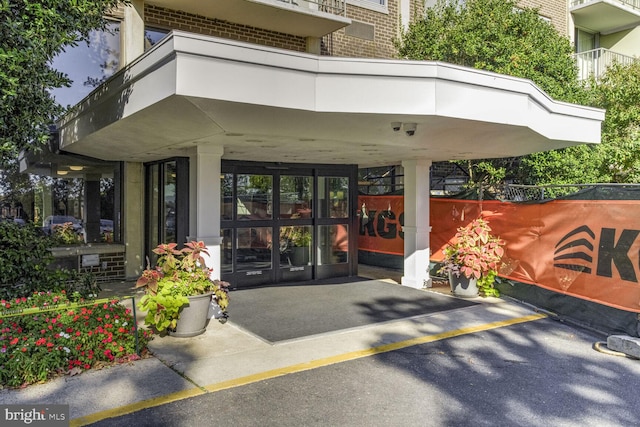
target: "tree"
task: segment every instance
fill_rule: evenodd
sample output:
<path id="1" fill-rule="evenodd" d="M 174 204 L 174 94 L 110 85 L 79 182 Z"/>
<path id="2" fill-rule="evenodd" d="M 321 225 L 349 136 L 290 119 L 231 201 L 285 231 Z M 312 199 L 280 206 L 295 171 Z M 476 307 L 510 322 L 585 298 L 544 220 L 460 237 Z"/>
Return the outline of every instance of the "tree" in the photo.
<path id="1" fill-rule="evenodd" d="M 464 2 L 448 1 L 444 0 L 425 10 L 424 16 L 414 20 L 396 43 L 399 55 L 407 59 L 442 61 L 486 70 L 531 80 L 554 99 L 586 105 L 601 105 L 594 97 L 593 87 L 579 82 L 571 43 L 567 38 L 559 34 L 551 24 L 541 19 L 536 9 L 520 7 L 514 0 L 471 0 Z M 485 187 L 498 184 L 506 176 L 522 183 L 564 183 L 589 182 L 599 176 L 601 160 L 599 149 L 587 145 L 548 152 L 538 153 L 522 158 L 512 158 L 468 161 L 466 165 L 473 184 L 482 183 Z"/>
<path id="2" fill-rule="evenodd" d="M 583 89 L 577 78 L 577 69 L 570 40 L 560 35 L 551 24 L 541 19 L 536 8 L 521 8 L 514 0 L 473 0 L 467 1 L 441 0 L 433 7 L 426 8 L 423 16 L 413 21 L 395 44 L 401 57 L 407 59 L 442 61 L 508 75 L 530 79 L 553 98 L 571 102 L 584 100 Z"/>
<path id="3" fill-rule="evenodd" d="M 50 93 L 51 89 L 70 85 L 68 77 L 50 67 L 51 60 L 66 47 L 88 40 L 90 32 L 97 29 L 106 29 L 105 15 L 122 1 L 116 0 L 0 0 L 0 143 L 1 165 L 13 160 L 22 149 L 38 150 L 48 139 L 50 125 L 64 112 L 64 108 L 56 103 Z"/>
<path id="4" fill-rule="evenodd" d="M 608 178 L 606 182 L 635 183 L 640 182 L 640 60 L 636 61 L 626 66 L 616 63 L 609 67 L 595 88 L 596 104 L 600 107 L 606 109 L 605 119 L 602 128 L 602 142 L 598 147 L 602 160 L 600 167 L 600 176 Z"/>

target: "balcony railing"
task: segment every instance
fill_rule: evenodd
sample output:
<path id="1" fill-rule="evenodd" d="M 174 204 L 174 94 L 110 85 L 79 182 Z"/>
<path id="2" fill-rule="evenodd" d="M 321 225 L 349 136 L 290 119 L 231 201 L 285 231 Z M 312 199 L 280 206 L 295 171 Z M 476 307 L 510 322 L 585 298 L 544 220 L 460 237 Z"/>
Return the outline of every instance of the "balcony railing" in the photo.
<path id="1" fill-rule="evenodd" d="M 346 16 L 346 0 L 279 0 L 283 2 L 291 4 L 295 6 L 305 7 L 312 10 L 316 10 L 340 16 Z"/>
<path id="2" fill-rule="evenodd" d="M 620 5 L 625 5 L 637 10 L 640 10 L 640 0 L 616 0 L 616 2 L 622 4 Z M 578 6 L 592 2 L 594 2 L 594 0 L 571 0 L 570 5 L 570 7 L 574 7 Z"/>
<path id="3" fill-rule="evenodd" d="M 628 65 L 640 59 L 640 58 L 633 57 L 613 52 L 607 49 L 601 48 L 577 53 L 575 56 L 579 70 L 579 78 L 582 80 L 586 79 L 590 76 L 594 76 L 598 80 L 610 65 L 614 63 L 619 63 L 623 65 Z"/>

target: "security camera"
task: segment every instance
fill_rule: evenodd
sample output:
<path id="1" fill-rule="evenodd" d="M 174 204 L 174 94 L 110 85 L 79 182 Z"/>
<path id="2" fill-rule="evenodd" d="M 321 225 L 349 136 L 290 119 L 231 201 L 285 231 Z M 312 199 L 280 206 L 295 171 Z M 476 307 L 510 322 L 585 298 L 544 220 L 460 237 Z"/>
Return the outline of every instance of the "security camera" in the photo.
<path id="1" fill-rule="evenodd" d="M 407 136 L 412 136 L 415 134 L 416 128 L 417 127 L 416 123 L 405 123 L 403 126 L 403 128 Z"/>
<path id="2" fill-rule="evenodd" d="M 396 132 L 400 130 L 401 128 L 401 122 L 391 122 L 391 128 Z"/>

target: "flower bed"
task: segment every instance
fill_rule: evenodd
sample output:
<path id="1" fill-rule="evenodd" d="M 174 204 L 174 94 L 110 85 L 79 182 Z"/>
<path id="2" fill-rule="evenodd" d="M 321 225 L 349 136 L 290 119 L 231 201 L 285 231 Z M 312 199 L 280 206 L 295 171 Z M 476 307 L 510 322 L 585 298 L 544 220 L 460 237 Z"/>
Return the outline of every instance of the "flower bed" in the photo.
<path id="1" fill-rule="evenodd" d="M 148 341 L 153 337 L 148 330 L 138 330 L 137 341 L 135 320 L 128 309 L 116 300 L 102 300 L 98 301 L 82 300 L 73 303 L 63 291 L 58 293 L 46 292 L 35 292 L 29 297 L 23 297 L 10 300 L 0 300 L 0 382 L 1 386 L 17 387 L 47 380 L 57 375 L 68 374 L 73 375 L 92 368 L 97 368 L 109 364 L 134 360 L 145 354 Z"/>

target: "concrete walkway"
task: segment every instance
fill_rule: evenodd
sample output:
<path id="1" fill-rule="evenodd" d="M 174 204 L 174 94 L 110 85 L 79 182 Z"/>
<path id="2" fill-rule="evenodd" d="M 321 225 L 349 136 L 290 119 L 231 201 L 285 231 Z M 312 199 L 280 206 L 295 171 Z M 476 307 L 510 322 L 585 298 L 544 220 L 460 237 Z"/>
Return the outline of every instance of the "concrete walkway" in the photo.
<path id="1" fill-rule="evenodd" d="M 149 344 L 153 357 L 131 363 L 98 370 L 91 370 L 76 376 L 57 378 L 45 384 L 30 386 L 22 390 L 0 390 L 0 401 L 5 404 L 70 404 L 71 426 L 83 425 L 165 403 L 301 371 L 470 333 L 538 319 L 544 316 L 518 304 L 495 298 L 477 298 L 479 304 L 471 307 L 349 329 L 272 344 L 239 328 L 232 319 L 224 325 L 212 319 L 203 335 L 189 338 L 157 337 Z M 124 283 L 119 290 L 105 290 L 105 292 L 127 293 L 132 285 Z"/>

